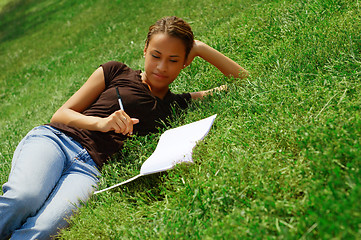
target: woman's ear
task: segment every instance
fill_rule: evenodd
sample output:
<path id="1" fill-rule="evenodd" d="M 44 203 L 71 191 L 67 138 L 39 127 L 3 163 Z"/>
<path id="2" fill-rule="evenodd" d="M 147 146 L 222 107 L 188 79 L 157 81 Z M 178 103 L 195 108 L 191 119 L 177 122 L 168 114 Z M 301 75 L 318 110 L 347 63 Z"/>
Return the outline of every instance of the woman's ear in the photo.
<path id="1" fill-rule="evenodd" d="M 182 69 L 186 68 L 189 64 L 190 65 L 190 63 L 188 63 L 187 59 L 188 61 L 188 59 L 187 57 L 184 61 Z"/>
<path id="2" fill-rule="evenodd" d="M 147 48 L 146 44 L 143 51 L 144 56 L 143 54 L 143 57 L 145 57 L 147 49 Z"/>

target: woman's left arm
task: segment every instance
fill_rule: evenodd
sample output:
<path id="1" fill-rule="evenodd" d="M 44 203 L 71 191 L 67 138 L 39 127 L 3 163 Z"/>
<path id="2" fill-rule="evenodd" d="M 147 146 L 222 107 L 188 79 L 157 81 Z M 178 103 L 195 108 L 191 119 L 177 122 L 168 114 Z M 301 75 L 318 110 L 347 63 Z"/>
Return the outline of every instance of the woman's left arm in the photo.
<path id="1" fill-rule="evenodd" d="M 195 40 L 191 51 L 188 56 L 185 66 L 188 66 L 193 60 L 197 56 L 202 58 L 216 67 L 226 76 L 229 77 L 240 78 L 240 79 L 248 77 L 248 72 L 238 64 L 234 61 L 213 48 L 202 42 L 197 40 Z"/>
<path id="2" fill-rule="evenodd" d="M 191 51 L 188 56 L 185 67 L 189 65 L 193 60 L 197 56 L 202 58 L 216 67 L 227 77 L 232 77 L 242 79 L 248 77 L 248 72 L 238 64 L 234 61 L 213 48 L 202 42 L 197 40 L 195 40 Z M 223 86 L 218 87 L 208 90 L 190 93 L 192 98 L 193 99 L 202 98 L 207 95 L 211 95 L 215 91 L 223 91 L 227 89 L 226 85 L 221 85 Z"/>

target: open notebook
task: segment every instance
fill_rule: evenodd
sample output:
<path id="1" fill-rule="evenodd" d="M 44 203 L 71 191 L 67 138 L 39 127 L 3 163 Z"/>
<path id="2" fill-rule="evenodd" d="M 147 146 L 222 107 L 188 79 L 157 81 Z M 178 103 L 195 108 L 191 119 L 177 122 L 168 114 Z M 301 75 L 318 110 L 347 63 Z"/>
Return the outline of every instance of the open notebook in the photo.
<path id="1" fill-rule="evenodd" d="M 97 194 L 111 189 L 127 183 L 136 179 L 141 176 L 147 175 L 172 169 L 176 164 L 185 162 L 192 163 L 192 152 L 198 141 L 202 140 L 208 133 L 217 115 L 213 115 L 213 116 L 179 127 L 165 131 L 161 136 L 154 152 L 143 164 L 140 170 L 140 174 L 132 178 L 102 190 L 97 191 L 93 194 Z"/>

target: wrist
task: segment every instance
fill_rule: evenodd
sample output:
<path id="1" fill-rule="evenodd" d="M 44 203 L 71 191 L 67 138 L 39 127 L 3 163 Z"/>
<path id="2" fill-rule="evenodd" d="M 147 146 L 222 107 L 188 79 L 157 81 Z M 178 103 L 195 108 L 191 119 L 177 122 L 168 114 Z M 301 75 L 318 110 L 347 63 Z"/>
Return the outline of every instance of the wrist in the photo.
<path id="1" fill-rule="evenodd" d="M 191 94 L 191 98 L 194 99 L 202 99 L 204 97 L 205 93 L 204 91 L 201 91 L 197 92 L 193 92 L 189 94 Z"/>
<path id="2" fill-rule="evenodd" d="M 194 51 L 196 56 L 200 56 L 201 58 L 202 52 L 204 52 L 204 48 L 206 44 L 198 40 L 195 40 L 193 45 Z"/>

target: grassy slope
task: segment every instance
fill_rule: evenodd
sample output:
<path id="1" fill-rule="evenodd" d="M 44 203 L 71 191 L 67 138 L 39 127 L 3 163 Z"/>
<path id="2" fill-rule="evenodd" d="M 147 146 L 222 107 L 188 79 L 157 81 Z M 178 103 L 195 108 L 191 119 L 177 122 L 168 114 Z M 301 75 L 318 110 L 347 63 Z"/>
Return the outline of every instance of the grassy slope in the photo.
<path id="1" fill-rule="evenodd" d="M 96 0 L 84 1 L 13 1 L 11 6 L 4 6 L 0 15 L 0 113 L 0 153 L 0 179 L 3 184 L 8 175 L 12 153 L 18 142 L 32 126 L 48 122 L 52 114 L 86 79 L 99 64 L 109 60 L 120 60 L 135 68 L 142 68 L 142 49 L 147 27 L 158 18 L 165 15 L 178 15 L 191 22 L 197 37 L 239 62 L 252 73 L 247 82 L 230 83 L 230 91 L 196 103 L 173 126 L 186 123 L 217 113 L 218 117 L 207 139 L 196 148 L 194 156 L 195 164 L 189 168 L 180 167 L 165 174 L 142 179 L 109 193 L 93 198 L 74 220 L 72 227 L 63 232 L 64 239 L 171 238 L 265 238 L 348 238 L 361 236 L 360 181 L 360 139 L 361 131 L 360 100 L 361 50 L 360 27 L 361 17 L 358 3 L 349 1 L 305 1 L 301 2 L 239 1 L 225 0 L 214 2 L 209 0 L 191 1 L 137 1 L 133 2 Z M 159 134 L 128 141 L 126 148 L 105 168 L 101 186 L 105 187 L 136 175 L 142 163 L 154 150 Z M 174 91 L 179 92 L 210 88 L 226 81 L 216 70 L 200 60 L 196 60 L 180 77 L 173 86 Z"/>

